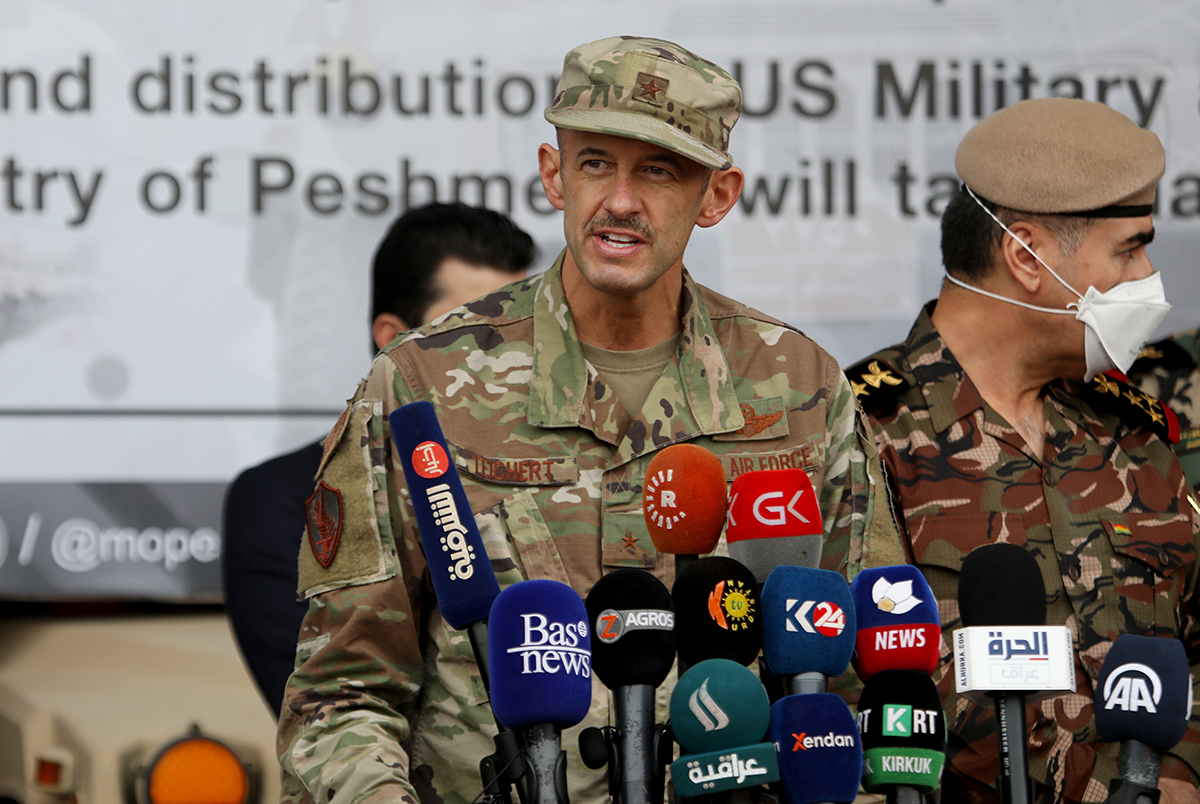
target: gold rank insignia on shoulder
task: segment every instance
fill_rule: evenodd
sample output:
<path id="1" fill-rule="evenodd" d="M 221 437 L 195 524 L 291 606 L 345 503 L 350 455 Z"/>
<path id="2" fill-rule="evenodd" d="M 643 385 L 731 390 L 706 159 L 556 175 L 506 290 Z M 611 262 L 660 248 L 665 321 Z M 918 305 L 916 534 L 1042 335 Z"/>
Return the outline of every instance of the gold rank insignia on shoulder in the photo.
<path id="1" fill-rule="evenodd" d="M 854 394 L 866 410 L 878 410 L 889 403 L 893 403 L 900 392 L 909 387 L 909 383 L 891 366 L 878 358 L 868 358 L 845 372 Z"/>
<path id="2" fill-rule="evenodd" d="M 1133 425 L 1150 428 L 1171 445 L 1178 443 L 1181 434 L 1177 415 L 1161 401 L 1128 384 L 1123 375 L 1112 372 L 1096 376 L 1086 387 L 1092 402 L 1097 404 L 1100 409 L 1117 413 L 1123 420 Z"/>

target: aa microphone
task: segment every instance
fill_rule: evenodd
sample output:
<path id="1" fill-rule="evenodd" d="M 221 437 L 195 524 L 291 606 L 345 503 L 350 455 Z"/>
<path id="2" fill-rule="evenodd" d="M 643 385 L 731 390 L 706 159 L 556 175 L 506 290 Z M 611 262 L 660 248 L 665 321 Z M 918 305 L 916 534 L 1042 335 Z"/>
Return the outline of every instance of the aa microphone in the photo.
<path id="1" fill-rule="evenodd" d="M 945 757 L 945 720 L 940 697 L 930 676 L 923 672 L 910 670 L 882 670 L 866 682 L 859 698 L 856 720 L 861 736 L 864 756 L 862 785 L 867 792 L 883 792 L 890 802 L 901 804 L 921 804 L 924 795 L 933 792 L 940 783 Z"/>
<path id="2" fill-rule="evenodd" d="M 1114 641 L 1101 668 L 1096 684 L 1095 719 L 1100 738 L 1109 743 L 1120 743 L 1117 778 L 1111 782 L 1109 804 L 1152 804 L 1158 800 L 1157 787 L 1163 756 L 1183 738 L 1192 709 L 1192 684 L 1185 647 L 1179 640 L 1123 634 Z"/>
<path id="3" fill-rule="evenodd" d="M 662 582 L 649 572 L 639 569 L 617 569 L 601 577 L 588 594 L 585 605 L 592 632 L 592 669 L 601 682 L 612 692 L 615 726 L 608 734 L 615 762 L 609 766 L 610 784 L 615 804 L 648 804 L 662 801 L 664 780 L 659 768 L 656 741 L 661 733 L 655 723 L 655 690 L 667 678 L 675 658 L 674 606 L 670 593 Z M 581 752 L 585 751 L 584 742 L 595 739 L 594 735 L 581 736 Z"/>
<path id="4" fill-rule="evenodd" d="M 592 694 L 590 629 L 584 603 L 570 586 L 553 580 L 526 580 L 510 586 L 498 595 L 491 609 L 488 622 L 489 656 L 492 672 L 491 705 L 496 718 L 505 728 L 523 732 L 525 760 L 532 776 L 526 804 L 567 804 L 566 755 L 561 749 L 561 729 L 579 723 L 589 712 Z"/>
<path id="5" fill-rule="evenodd" d="M 786 804 L 816 804 L 820 802 L 852 802 L 857 795 L 863 770 L 863 751 L 854 717 L 843 700 L 832 693 L 786 695 L 771 706 L 768 738 L 774 745 L 778 759 L 783 799 Z"/>
<path id="6" fill-rule="evenodd" d="M 676 641 L 681 674 L 689 667 L 707 659 L 724 658 L 747 666 L 756 659 L 762 646 L 762 627 L 758 584 L 748 568 L 734 560 L 720 555 L 698 559 L 679 574 L 672 589 L 676 620 Z"/>
<path id="7" fill-rule="evenodd" d="M 759 786 L 779 779 L 778 766 L 773 745 L 763 740 L 771 717 L 765 690 L 752 672 L 737 662 L 724 659 L 709 659 L 696 664 L 679 678 L 670 699 L 670 717 L 673 732 L 681 747 L 681 757 L 671 764 L 671 776 L 676 795 L 690 797 Z"/>
<path id="8" fill-rule="evenodd" d="M 726 514 L 727 487 L 724 469 L 719 458 L 698 445 L 684 443 L 669 445 L 654 455 L 647 468 L 643 485 L 643 514 L 652 540 L 658 553 L 676 554 L 676 573 L 682 572 L 698 555 L 711 553 L 719 540 Z"/>
<path id="9" fill-rule="evenodd" d="M 936 670 L 940 656 L 941 632 L 938 608 L 931 588 L 919 569 L 908 564 L 861 570 L 850 585 L 857 627 L 852 663 L 860 679 L 866 683 L 877 673 L 886 670 L 914 670 L 930 675 Z"/>
<path id="10" fill-rule="evenodd" d="M 785 694 L 825 693 L 829 678 L 839 676 L 848 669 L 855 642 L 855 612 L 848 584 L 843 576 L 832 571 L 793 566 L 777 566 L 768 577 L 762 591 L 763 627 L 763 656 L 771 674 L 782 678 Z"/>
<path id="11" fill-rule="evenodd" d="M 812 482 L 801 468 L 746 472 L 735 478 L 731 486 L 726 526 L 726 538 L 730 556 L 748 566 L 762 584 L 774 568 L 783 565 L 819 567 L 824 539 L 821 513 Z"/>

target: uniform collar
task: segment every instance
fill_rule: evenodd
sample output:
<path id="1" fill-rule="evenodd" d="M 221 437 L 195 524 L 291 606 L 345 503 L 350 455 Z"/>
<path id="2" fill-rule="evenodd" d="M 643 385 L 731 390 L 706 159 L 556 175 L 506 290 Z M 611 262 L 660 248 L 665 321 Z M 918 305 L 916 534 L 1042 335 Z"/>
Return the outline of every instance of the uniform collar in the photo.
<path id="1" fill-rule="evenodd" d="M 931 301 L 921 311 L 905 342 L 906 357 L 918 386 L 924 395 L 931 422 L 936 432 L 943 432 L 960 420 L 969 416 L 984 405 L 984 400 L 934 326 L 931 316 L 937 301 Z"/>

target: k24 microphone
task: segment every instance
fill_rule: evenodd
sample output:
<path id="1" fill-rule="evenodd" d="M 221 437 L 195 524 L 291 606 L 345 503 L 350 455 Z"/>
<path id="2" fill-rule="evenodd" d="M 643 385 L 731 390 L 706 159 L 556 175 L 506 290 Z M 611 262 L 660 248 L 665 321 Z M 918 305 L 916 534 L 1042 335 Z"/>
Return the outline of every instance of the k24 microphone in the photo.
<path id="1" fill-rule="evenodd" d="M 819 567 L 824 539 L 821 511 L 811 480 L 802 469 L 782 469 L 747 472 L 738 476 L 732 483 L 726 523 L 726 537 L 730 556 L 746 565 L 760 583 L 764 583 L 773 569 L 782 565 Z"/>
<path id="2" fill-rule="evenodd" d="M 857 624 L 853 665 L 860 679 L 865 682 L 877 673 L 886 670 L 912 670 L 931 675 L 937 667 L 940 655 L 941 633 L 939 614 L 932 590 L 919 569 L 908 564 L 861 570 L 850 585 Z"/>
<path id="3" fill-rule="evenodd" d="M 793 566 L 777 566 L 772 570 L 763 587 L 763 656 L 771 673 L 783 678 L 785 692 L 793 694 L 826 692 L 828 677 L 839 677 L 848 668 L 855 643 L 855 612 L 849 586 L 843 576 L 832 571 Z"/>

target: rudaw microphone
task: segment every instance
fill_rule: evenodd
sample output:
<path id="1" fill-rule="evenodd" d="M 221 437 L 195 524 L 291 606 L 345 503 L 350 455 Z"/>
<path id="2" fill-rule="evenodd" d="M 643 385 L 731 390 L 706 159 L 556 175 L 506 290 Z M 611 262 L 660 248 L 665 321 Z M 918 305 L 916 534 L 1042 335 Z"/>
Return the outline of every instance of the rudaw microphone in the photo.
<path id="1" fill-rule="evenodd" d="M 726 526 L 726 538 L 730 556 L 749 567 L 759 582 L 763 584 L 774 567 L 785 565 L 819 567 L 824 538 L 821 512 L 811 480 L 802 469 L 776 470 L 747 472 L 736 477 L 731 485 Z"/>
<path id="2" fill-rule="evenodd" d="M 1112 781 L 1108 804 L 1156 804 L 1159 793 L 1157 786 L 1164 754 L 1183 738 L 1192 709 L 1192 683 L 1185 646 L 1176 639 L 1156 638 L 1125 634 L 1114 641 L 1101 668 L 1095 689 L 1094 713 L 1100 738 L 1108 743 L 1120 743 L 1117 778 Z"/>
<path id="3" fill-rule="evenodd" d="M 782 678 L 785 694 L 825 693 L 829 678 L 839 676 L 848 669 L 855 642 L 855 613 L 849 586 L 842 575 L 831 571 L 793 566 L 777 566 L 769 575 L 762 591 L 763 627 L 763 656 L 771 674 Z"/>
<path id="4" fill-rule="evenodd" d="M 836 695 L 828 693 L 786 695 L 771 706 L 768 739 L 773 743 L 777 754 L 784 804 L 816 804 L 820 802 L 852 802 L 857 795 L 863 770 L 863 750 L 854 718 L 844 701 Z"/>
<path id="5" fill-rule="evenodd" d="M 553 580 L 526 580 L 506 588 L 494 601 L 488 623 L 490 664 L 492 669 L 491 705 L 496 718 L 505 728 L 523 732 L 525 760 L 531 779 L 525 779 L 526 804 L 567 804 L 566 755 L 561 749 L 561 729 L 575 725 L 587 715 L 591 701 L 591 637 L 584 603 L 570 586 Z"/>
<path id="6" fill-rule="evenodd" d="M 919 569 L 909 564 L 865 569 L 856 575 L 850 586 L 857 626 L 852 663 L 860 679 L 866 683 L 877 673 L 886 670 L 912 670 L 931 675 L 937 667 L 940 655 L 941 634 L 938 608 L 931 588 Z"/>
<path id="7" fill-rule="evenodd" d="M 861 736 L 864 755 L 862 786 L 868 792 L 884 793 L 888 801 L 897 804 L 921 804 L 924 795 L 932 793 L 940 783 L 945 757 L 945 721 L 940 697 L 930 676 L 920 671 L 906 670 L 882 670 L 866 682 L 859 698 L 856 720 Z"/>
<path id="8" fill-rule="evenodd" d="M 770 717 L 766 692 L 752 672 L 737 662 L 721 659 L 710 659 L 698 663 L 681 676 L 671 696 L 670 715 L 673 732 L 681 747 L 681 757 L 671 765 L 671 779 L 677 795 L 689 797 L 753 788 L 778 780 L 779 776 L 774 746 L 764 740 Z"/>
<path id="9" fill-rule="evenodd" d="M 1028 804 L 1032 799 L 1032 782 L 1029 774 L 1025 706 L 1027 692 L 1063 691 L 1063 674 L 1069 675 L 1069 690 L 1074 688 L 1072 644 L 1066 627 L 1046 627 L 1046 592 L 1037 560 L 1021 546 L 1008 543 L 994 543 L 978 547 L 964 558 L 959 578 L 958 599 L 963 628 L 953 632 L 956 690 L 963 694 L 985 692 L 992 700 L 996 711 L 997 737 L 1000 771 L 997 785 L 1004 804 Z"/>
<path id="10" fill-rule="evenodd" d="M 602 755 L 586 763 L 595 770 L 609 760 L 609 784 L 615 804 L 656 804 L 663 800 L 664 775 L 657 759 L 662 730 L 655 723 L 655 690 L 668 676 L 675 659 L 674 607 L 669 591 L 655 576 L 641 569 L 617 569 L 600 578 L 586 597 L 586 610 L 592 630 L 592 670 L 612 694 L 615 725 L 601 732 Z M 580 736 L 581 753 L 593 751 L 598 730 L 590 729 Z"/>
<path id="11" fill-rule="evenodd" d="M 748 569 L 737 561 L 726 557 L 713 556 L 698 559 L 676 578 L 672 591 L 676 617 L 676 641 L 681 675 L 691 666 L 707 659 L 722 658 L 747 666 L 756 659 L 762 646 L 762 627 L 758 584 Z"/>
<path id="12" fill-rule="evenodd" d="M 676 555 L 675 567 L 677 576 L 698 556 L 711 553 L 719 540 L 726 514 L 727 489 L 725 472 L 719 458 L 698 445 L 684 443 L 670 445 L 658 452 L 651 460 L 647 468 L 643 485 L 643 514 L 657 552 Z"/>

